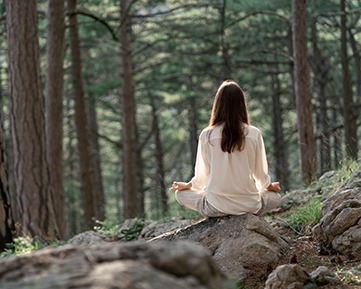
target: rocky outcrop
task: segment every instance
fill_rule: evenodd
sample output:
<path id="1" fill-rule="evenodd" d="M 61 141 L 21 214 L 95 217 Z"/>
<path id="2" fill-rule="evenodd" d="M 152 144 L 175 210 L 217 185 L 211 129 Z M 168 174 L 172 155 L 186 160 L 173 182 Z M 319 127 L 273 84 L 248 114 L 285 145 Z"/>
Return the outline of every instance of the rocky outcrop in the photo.
<path id="1" fill-rule="evenodd" d="M 185 240 L 199 243 L 207 248 L 211 251 L 213 258 L 223 271 L 238 280 L 244 280 L 251 274 L 277 261 L 289 248 L 289 241 L 277 233 L 263 218 L 250 214 L 245 214 L 240 216 L 230 216 L 219 218 L 212 218 L 205 220 L 174 233 L 164 235 L 152 240 Z"/>
<path id="2" fill-rule="evenodd" d="M 197 289 L 224 289 L 233 288 L 233 285 L 218 268 L 206 249 L 199 245 L 187 242 L 169 242 L 164 241 L 152 243 L 136 242 L 123 243 L 115 242 L 92 246 L 78 246 L 68 245 L 56 248 L 46 248 L 26 255 L 15 257 L 8 257 L 0 262 L 0 289 L 27 289 L 31 288 L 44 289 L 93 289 L 97 288 L 108 289 L 156 289 L 163 288 L 186 289 L 192 288 Z"/>
<path id="3" fill-rule="evenodd" d="M 361 258 L 361 172 L 357 172 L 339 189 L 331 196 L 323 202 L 322 209 L 322 217 L 319 223 L 312 229 L 314 238 L 319 241 L 321 253 L 338 253 L 346 255 L 352 258 Z"/>
<path id="4" fill-rule="evenodd" d="M 340 281 L 334 273 L 330 271 L 327 267 L 323 266 L 318 267 L 317 269 L 309 274 L 305 269 L 300 266 L 296 264 L 288 264 L 279 266 L 269 275 L 267 280 L 265 284 L 265 289 L 308 289 L 319 288 L 319 286 L 329 285 L 334 284 L 340 284 Z M 337 288 L 345 288 L 341 286 Z"/>

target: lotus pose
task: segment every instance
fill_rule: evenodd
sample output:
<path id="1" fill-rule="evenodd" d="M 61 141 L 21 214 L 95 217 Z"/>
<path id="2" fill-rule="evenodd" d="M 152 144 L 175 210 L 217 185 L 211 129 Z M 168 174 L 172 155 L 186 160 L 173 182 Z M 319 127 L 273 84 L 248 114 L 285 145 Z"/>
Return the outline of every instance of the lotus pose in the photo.
<path id="1" fill-rule="evenodd" d="M 280 185 L 277 181 L 272 183 L 268 171 L 268 166 L 263 139 L 260 130 L 250 124 L 244 93 L 236 82 L 228 80 L 222 83 L 216 92 L 209 124 L 201 133 L 199 137 L 194 177 L 188 182 L 174 182 L 169 190 L 175 190 L 176 200 L 182 205 L 194 210 L 207 217 L 216 217 L 228 215 L 240 215 L 248 212 L 260 215 L 277 207 L 280 201 Z"/>

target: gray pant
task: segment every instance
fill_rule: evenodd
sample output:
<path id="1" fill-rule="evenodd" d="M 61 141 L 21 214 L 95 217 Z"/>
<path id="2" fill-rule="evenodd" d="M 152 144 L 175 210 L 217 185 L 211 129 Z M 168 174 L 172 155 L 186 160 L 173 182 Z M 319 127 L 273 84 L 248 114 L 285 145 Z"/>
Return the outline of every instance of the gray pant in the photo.
<path id="1" fill-rule="evenodd" d="M 229 214 L 220 211 L 210 204 L 206 199 L 204 191 L 198 191 L 190 189 L 190 190 L 175 191 L 175 197 L 178 202 L 182 205 L 193 210 L 197 211 L 204 216 L 209 217 L 219 217 L 229 215 Z M 280 204 L 281 197 L 279 193 L 267 191 L 260 192 L 262 203 L 262 207 L 257 213 L 258 216 L 269 211 L 276 208 Z"/>

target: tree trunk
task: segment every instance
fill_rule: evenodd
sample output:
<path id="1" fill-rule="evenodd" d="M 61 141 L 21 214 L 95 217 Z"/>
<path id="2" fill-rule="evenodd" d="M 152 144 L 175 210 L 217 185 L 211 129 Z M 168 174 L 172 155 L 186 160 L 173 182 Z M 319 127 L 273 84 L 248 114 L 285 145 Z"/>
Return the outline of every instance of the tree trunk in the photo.
<path id="1" fill-rule="evenodd" d="M 355 160 L 357 159 L 358 151 L 358 143 L 357 134 L 356 117 L 353 106 L 354 105 L 353 100 L 352 86 L 347 53 L 347 38 L 346 15 L 346 7 L 345 9 L 346 1 L 344 0 L 340 0 L 341 22 L 341 58 L 342 64 L 343 86 L 343 112 L 344 122 L 345 140 L 346 152 L 348 156 Z"/>
<path id="2" fill-rule="evenodd" d="M 190 148 L 191 156 L 190 154 L 191 159 L 192 169 L 194 170 L 196 159 L 197 150 L 199 133 L 198 132 L 198 107 L 196 104 L 195 96 L 193 95 L 192 95 L 189 100 L 189 136 Z M 193 170 L 192 173 L 189 177 L 191 177 L 195 174 Z"/>
<path id="3" fill-rule="evenodd" d="M 80 166 L 81 182 L 81 188 L 83 199 L 83 204 L 85 224 L 86 229 L 93 229 L 95 219 L 99 217 L 96 214 L 94 199 L 96 186 L 94 185 L 95 175 L 93 157 L 91 149 L 90 130 L 87 105 L 84 95 L 82 79 L 81 54 L 78 32 L 78 27 L 76 15 L 74 12 L 76 9 L 76 0 L 67 0 L 69 12 L 69 26 L 70 44 L 72 65 L 73 85 L 75 104 L 75 119 L 78 143 L 78 149 Z"/>
<path id="4" fill-rule="evenodd" d="M 231 70 L 230 56 L 229 55 L 228 49 L 225 42 L 226 34 L 225 36 L 226 26 L 226 12 L 227 0 L 223 0 L 223 4 L 221 8 L 220 14 L 221 18 L 221 33 L 220 37 L 221 43 L 221 52 L 223 64 L 222 68 L 222 76 L 223 80 L 231 78 L 232 71 Z"/>
<path id="5" fill-rule="evenodd" d="M 77 181 L 74 180 L 79 178 L 78 177 L 76 165 L 79 164 L 77 156 L 76 145 L 73 144 L 76 139 L 76 133 L 72 110 L 73 107 L 72 102 L 72 96 L 66 93 L 65 112 L 65 125 L 69 131 L 66 136 L 66 147 L 64 151 L 66 153 L 64 156 L 64 162 L 66 170 L 66 176 L 67 178 L 65 183 L 66 187 L 66 191 L 70 192 L 67 198 L 68 203 L 66 207 L 67 221 L 67 230 L 68 236 L 73 236 L 79 233 L 78 228 L 81 228 L 85 226 L 78 225 L 82 222 L 80 208 L 78 201 L 81 197 L 80 198 L 79 194 L 79 189 Z M 77 194 L 73 192 L 77 192 Z"/>
<path id="6" fill-rule="evenodd" d="M 47 41 L 47 63 L 46 86 L 46 113 L 47 155 L 49 163 L 50 173 L 50 179 L 53 191 L 54 209 L 56 222 L 59 229 L 59 237 L 65 240 L 64 199 L 63 176 L 63 77 L 64 73 L 63 69 L 64 51 L 64 0 L 49 0 L 47 18 L 48 22 Z"/>
<path id="7" fill-rule="evenodd" d="M 163 155 L 163 148 L 161 138 L 161 133 L 159 127 L 159 121 L 157 109 L 153 95 L 150 95 L 153 119 L 154 134 L 155 142 L 155 148 L 156 170 L 156 174 L 161 202 L 162 215 L 165 216 L 168 212 L 168 198 L 167 191 L 165 183 L 165 175 Z M 158 196 L 158 191 L 157 194 Z"/>
<path id="8" fill-rule="evenodd" d="M 8 41 L 11 107 L 10 113 L 14 161 L 14 183 L 17 200 L 22 234 L 42 238 L 47 238 L 58 232 L 54 218 L 51 198 L 52 194 L 49 182 L 49 169 L 46 158 L 46 150 L 44 116 L 41 91 L 38 36 L 37 27 L 37 5 L 35 0 L 24 1 L 20 0 L 7 1 L 7 35 Z M 51 230 L 54 223 L 54 231 Z"/>
<path id="9" fill-rule="evenodd" d="M 301 157 L 300 161 L 303 181 L 308 185 L 312 181 L 315 175 L 315 166 L 316 160 L 314 139 L 311 100 L 310 85 L 307 48 L 307 38 L 306 13 L 307 9 L 305 0 L 292 0 L 293 16 L 292 22 L 293 34 L 293 47 L 294 69 L 295 83 L 296 103 L 298 122 L 298 128 L 300 149 Z"/>
<path id="10" fill-rule="evenodd" d="M 131 1 L 127 0 L 121 0 L 121 37 L 122 71 L 122 82 L 123 98 L 122 102 L 123 120 L 123 157 L 124 161 L 125 201 L 125 218 L 133 218 L 138 216 L 139 214 L 138 210 L 139 206 L 138 202 L 140 201 L 137 182 L 138 173 L 137 138 L 136 118 L 135 116 L 136 112 L 134 96 L 133 69 L 132 57 L 130 47 L 129 33 L 131 25 L 130 18 L 127 12 Z"/>
<path id="11" fill-rule="evenodd" d="M 286 191 L 289 189 L 289 174 L 288 169 L 287 150 L 285 144 L 283 129 L 283 121 L 282 117 L 283 113 L 282 106 L 280 99 L 281 92 L 280 86 L 280 82 L 278 74 L 272 74 L 272 116 L 274 144 L 273 143 L 275 162 L 276 176 L 277 180 L 281 183 L 282 189 Z"/>
<path id="12" fill-rule="evenodd" d="M 356 93 L 357 99 L 361 99 L 361 56 L 355 36 L 352 32 L 351 29 L 348 29 L 350 42 L 353 53 L 353 56 L 355 63 L 356 87 Z M 357 117 L 357 115 L 355 112 L 355 116 Z"/>
<path id="13" fill-rule="evenodd" d="M 13 241 L 12 234 L 14 231 L 14 223 L 11 210 L 10 201 L 9 188 L 8 177 L 5 159 L 5 150 L 3 128 L 3 123 L 2 112 L 0 115 L 0 252 L 4 250 L 7 243 L 11 243 Z M 0 104 L 1 110 L 3 105 L 2 100 L 2 92 L 1 81 L 0 84 Z"/>
<path id="14" fill-rule="evenodd" d="M 318 98 L 320 106 L 318 116 L 321 137 L 320 140 L 320 161 L 321 173 L 325 173 L 331 169 L 331 156 L 330 139 L 328 111 L 326 91 L 327 84 L 330 80 L 329 73 L 330 69 L 328 61 L 323 55 L 318 45 L 318 37 L 316 27 L 316 19 L 312 23 L 311 32 L 312 30 L 312 39 L 311 39 L 313 50 L 314 55 L 315 75 L 316 81 L 318 85 Z"/>
<path id="15" fill-rule="evenodd" d="M 95 214 L 98 220 L 105 220 L 105 200 L 103 188 L 103 183 L 101 165 L 100 148 L 98 140 L 98 127 L 96 109 L 96 104 L 95 97 L 90 97 L 89 104 L 89 115 L 91 135 L 92 148 L 94 165 L 95 173 L 95 177 L 94 181 L 96 186 L 94 204 L 96 204 L 95 209 L 96 210 Z"/>

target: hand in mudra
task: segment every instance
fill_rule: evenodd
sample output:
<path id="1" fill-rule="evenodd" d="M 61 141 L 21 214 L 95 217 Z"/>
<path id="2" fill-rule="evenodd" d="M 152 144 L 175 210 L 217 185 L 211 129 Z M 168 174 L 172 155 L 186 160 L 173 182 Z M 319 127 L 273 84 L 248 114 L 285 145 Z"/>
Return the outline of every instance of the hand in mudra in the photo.
<path id="1" fill-rule="evenodd" d="M 191 183 L 189 182 L 190 183 L 182 182 L 173 182 L 172 186 L 168 189 L 171 190 L 186 190 L 191 188 Z"/>
<path id="2" fill-rule="evenodd" d="M 274 182 L 270 184 L 267 188 L 268 191 L 279 192 L 280 192 L 281 189 L 280 184 L 279 182 Z"/>

